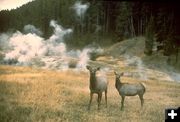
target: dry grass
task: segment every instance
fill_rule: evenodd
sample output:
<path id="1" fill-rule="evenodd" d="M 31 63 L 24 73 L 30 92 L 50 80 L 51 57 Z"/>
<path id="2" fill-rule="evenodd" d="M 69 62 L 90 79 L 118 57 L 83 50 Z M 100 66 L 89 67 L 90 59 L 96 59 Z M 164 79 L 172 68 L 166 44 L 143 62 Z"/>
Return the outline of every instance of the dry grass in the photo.
<path id="1" fill-rule="evenodd" d="M 59 71 L 55 71 L 36 69 L 27 67 L 23 67 L 7 66 L 0 65 L 0 122 L 12 121 L 29 122 L 43 121 L 47 122 L 68 121 L 72 121 L 103 122 L 109 121 L 134 122 L 152 122 L 150 121 L 157 122 L 164 121 L 164 112 L 165 108 L 176 107 L 180 105 L 180 84 L 172 82 L 158 81 L 156 80 L 142 81 L 146 84 L 147 90 L 144 97 L 145 99 L 145 106 L 141 109 L 140 105 L 140 101 L 138 97 L 127 97 L 125 101 L 125 110 L 120 112 L 120 103 L 121 99 L 116 90 L 114 86 L 114 76 L 112 72 L 108 76 L 109 81 L 108 98 L 108 108 L 104 108 L 105 106 L 104 95 L 102 101 L 101 109 L 99 112 L 97 109 L 97 103 L 96 99 L 93 99 L 92 107 L 90 111 L 87 110 L 87 106 L 89 101 L 89 91 L 88 84 L 89 86 L 88 77 L 89 77 L 87 72 Z M 136 82 L 136 79 L 128 78 L 123 76 L 122 81 L 131 82 Z"/>

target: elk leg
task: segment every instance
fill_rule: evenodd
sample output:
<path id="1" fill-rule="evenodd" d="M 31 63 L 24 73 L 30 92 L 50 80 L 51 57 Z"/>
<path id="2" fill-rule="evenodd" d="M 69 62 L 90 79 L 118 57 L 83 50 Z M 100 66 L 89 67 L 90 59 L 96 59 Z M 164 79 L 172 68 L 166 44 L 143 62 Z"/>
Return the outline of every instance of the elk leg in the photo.
<path id="1" fill-rule="evenodd" d="M 140 94 L 139 97 L 141 101 L 141 107 L 143 107 L 144 102 L 143 95 Z"/>
<path id="2" fill-rule="evenodd" d="M 107 90 L 105 90 L 105 95 L 106 107 L 107 109 Z"/>
<path id="3" fill-rule="evenodd" d="M 121 110 L 123 110 L 124 106 L 124 104 L 125 96 L 120 96 L 122 97 L 121 104 Z"/>
<path id="4" fill-rule="evenodd" d="M 98 110 L 100 110 L 100 106 L 102 95 L 102 93 L 98 93 Z"/>
<path id="5" fill-rule="evenodd" d="M 93 93 L 90 93 L 90 99 L 89 103 L 88 110 L 90 110 L 90 108 L 92 101 Z"/>

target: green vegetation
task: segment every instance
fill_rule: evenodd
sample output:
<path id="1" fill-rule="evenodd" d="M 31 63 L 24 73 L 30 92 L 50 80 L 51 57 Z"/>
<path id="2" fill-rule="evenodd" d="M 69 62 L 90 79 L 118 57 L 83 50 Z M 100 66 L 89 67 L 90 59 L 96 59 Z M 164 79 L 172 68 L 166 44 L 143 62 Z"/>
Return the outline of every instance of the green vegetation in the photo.
<path id="1" fill-rule="evenodd" d="M 174 54 L 178 57 L 179 41 L 180 36 L 179 31 L 179 20 L 178 14 L 179 8 L 179 3 L 173 2 L 132 2 L 122 1 L 122 2 L 102 0 L 101 1 L 89 0 L 82 0 L 82 3 L 90 3 L 90 6 L 87 11 L 83 17 L 78 17 L 72 7 L 75 4 L 76 0 L 35 0 L 19 8 L 11 10 L 10 11 L 6 10 L 0 11 L 0 32 L 12 31 L 17 30 L 23 30 L 24 25 L 30 24 L 34 25 L 38 28 L 44 33 L 43 37 L 48 38 L 52 32 L 52 28 L 48 26 L 51 19 L 57 20 L 59 24 L 66 28 L 73 28 L 74 31 L 71 40 L 75 40 L 69 43 L 71 44 L 83 46 L 95 42 L 103 44 L 106 37 L 115 37 L 109 40 L 109 43 L 114 43 L 130 37 L 141 36 L 146 36 L 147 40 L 146 49 L 147 54 L 151 54 L 152 43 L 152 39 L 156 38 L 156 41 L 160 42 L 163 46 L 164 54 L 169 56 Z"/>

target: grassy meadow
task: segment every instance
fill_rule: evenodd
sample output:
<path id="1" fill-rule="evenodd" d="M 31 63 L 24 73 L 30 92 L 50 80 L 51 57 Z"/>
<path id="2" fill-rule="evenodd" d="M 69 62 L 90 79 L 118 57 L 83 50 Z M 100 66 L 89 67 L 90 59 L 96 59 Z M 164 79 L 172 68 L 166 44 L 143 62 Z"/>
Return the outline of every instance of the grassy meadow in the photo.
<path id="1" fill-rule="evenodd" d="M 115 122 L 113 121 L 122 122 L 163 122 L 164 120 L 165 108 L 174 107 L 178 107 L 180 104 L 180 84 L 174 82 L 160 81 L 153 79 L 154 80 L 143 81 L 146 85 L 146 92 L 144 96 L 145 102 L 143 109 L 140 106 L 140 101 L 138 96 L 130 97 L 126 97 L 124 111 L 120 111 L 120 105 L 121 99 L 119 95 L 114 86 L 114 76 L 113 72 L 109 72 L 108 75 L 109 84 L 108 91 L 108 106 L 106 109 L 105 106 L 104 94 L 102 99 L 101 108 L 98 112 L 97 107 L 97 102 L 95 94 L 90 111 L 87 110 L 88 105 L 89 101 L 89 72 L 76 72 L 71 70 L 65 71 L 57 71 L 26 67 L 8 66 L 0 65 L 0 122 L 60 122 L 58 121 L 77 122 L 83 121 L 90 122 Z M 122 77 L 122 82 L 137 82 L 137 80 L 133 78 L 126 77 Z"/>

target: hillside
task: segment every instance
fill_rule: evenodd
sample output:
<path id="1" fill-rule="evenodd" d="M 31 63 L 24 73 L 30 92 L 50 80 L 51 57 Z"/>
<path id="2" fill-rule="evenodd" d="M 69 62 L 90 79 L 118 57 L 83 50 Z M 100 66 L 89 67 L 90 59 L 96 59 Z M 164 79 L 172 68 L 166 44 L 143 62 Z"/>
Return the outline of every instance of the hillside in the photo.
<path id="1" fill-rule="evenodd" d="M 154 79 L 143 81 L 146 84 L 147 90 L 144 97 L 145 99 L 145 105 L 141 110 L 140 106 L 140 102 L 138 97 L 127 97 L 125 101 L 125 110 L 120 112 L 120 97 L 114 86 L 114 75 L 112 71 L 108 73 L 109 86 L 108 93 L 108 108 L 105 108 L 104 95 L 102 101 L 101 110 L 97 112 L 97 104 L 94 96 L 91 110 L 87 112 L 87 107 L 89 100 L 89 91 L 88 84 L 89 86 L 88 77 L 89 77 L 88 72 L 73 72 L 72 70 L 64 71 L 41 70 L 41 69 L 26 67 L 9 66 L 5 66 L 1 65 L 0 68 L 0 88 L 0 121 L 17 121 L 21 122 L 28 121 L 50 121 L 54 122 L 61 121 L 85 121 L 89 122 L 94 121 L 105 121 L 103 122 L 117 121 L 121 120 L 123 122 L 129 121 L 138 122 L 164 121 L 164 112 L 165 108 L 169 108 L 178 107 L 180 103 L 179 101 L 180 97 L 180 84 L 173 82 L 167 82 L 161 81 Z M 124 82 L 138 82 L 135 78 L 123 77 L 122 80 Z"/>
<path id="2" fill-rule="evenodd" d="M 155 50 L 151 56 L 148 56 L 144 54 L 145 44 L 145 38 L 143 37 L 138 37 L 130 39 L 129 39 L 115 44 L 105 49 L 104 53 L 104 57 L 101 57 L 97 58 L 97 60 L 108 63 L 109 64 L 113 64 L 115 69 L 119 69 L 117 67 L 118 65 L 120 70 L 124 71 L 124 69 L 128 73 L 132 75 L 135 74 L 135 75 L 139 73 L 140 74 L 136 76 L 139 77 L 146 77 L 147 80 L 148 76 L 150 78 L 156 78 L 160 80 L 168 80 L 180 82 L 180 75 L 179 71 L 180 67 L 177 65 L 172 65 L 168 64 L 168 58 L 170 58 L 171 62 L 174 62 L 176 60 L 172 58 L 167 56 L 164 56 L 162 51 L 159 51 Z M 130 68 L 130 72 L 129 70 Z"/>
<path id="3" fill-rule="evenodd" d="M 134 37 L 136 38 L 132 38 L 125 40 L 124 40 L 109 47 L 107 49 L 105 52 L 105 55 L 109 55 L 115 57 L 117 57 L 124 54 L 133 56 L 137 56 L 141 57 L 144 56 L 145 44 L 145 37 Z"/>

